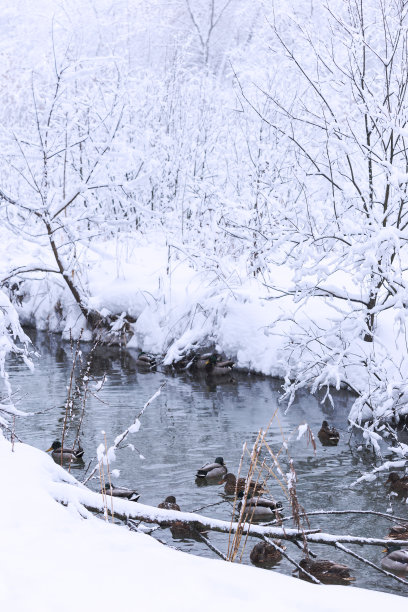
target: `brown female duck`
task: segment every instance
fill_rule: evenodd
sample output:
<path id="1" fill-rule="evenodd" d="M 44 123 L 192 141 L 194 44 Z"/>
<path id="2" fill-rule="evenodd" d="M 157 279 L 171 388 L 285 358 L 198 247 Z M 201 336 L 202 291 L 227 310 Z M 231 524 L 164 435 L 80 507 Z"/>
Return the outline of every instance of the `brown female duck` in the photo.
<path id="1" fill-rule="evenodd" d="M 169 510 L 180 511 L 180 507 L 179 506 L 176 502 L 176 500 L 175 496 L 171 495 L 166 497 L 166 499 L 162 502 L 158 504 L 158 508 L 163 509 Z"/>
<path id="2" fill-rule="evenodd" d="M 307 558 L 303 558 L 299 563 L 300 567 L 307 571 L 310 574 L 325 584 L 346 584 L 356 579 L 350 575 L 350 568 L 345 565 L 333 562 L 329 560 L 320 560 L 318 559 L 314 560 Z M 306 574 L 299 570 L 299 578 L 309 581 L 311 580 Z"/>
<path id="3" fill-rule="evenodd" d="M 282 553 L 271 544 L 266 542 L 260 542 L 255 545 L 250 554 L 250 559 L 253 564 L 263 567 L 273 565 L 280 561 L 282 558 Z M 286 549 L 278 539 L 275 543 L 281 548 Z"/>
<path id="4" fill-rule="evenodd" d="M 405 497 L 408 495 L 408 476 L 400 477 L 397 472 L 390 472 L 386 484 L 390 484 L 390 490 L 399 494 Z"/>
<path id="5" fill-rule="evenodd" d="M 391 539 L 402 540 L 408 540 L 408 523 L 400 523 L 402 524 L 397 524 L 390 528 L 387 538 Z"/>
<path id="6" fill-rule="evenodd" d="M 246 479 L 241 477 L 237 480 L 236 476 L 232 473 L 227 473 L 224 478 L 220 482 L 220 484 L 226 483 L 225 484 L 224 490 L 227 495 L 235 495 L 235 492 L 239 493 L 245 490 L 246 483 Z M 251 494 L 260 494 L 265 492 L 265 490 L 260 483 L 250 480 L 248 489 Z"/>
<path id="7" fill-rule="evenodd" d="M 334 427 L 330 427 L 325 419 L 322 423 L 321 428 L 318 433 L 318 437 L 322 445 L 329 446 L 334 446 L 338 444 L 340 435 L 338 431 Z"/>

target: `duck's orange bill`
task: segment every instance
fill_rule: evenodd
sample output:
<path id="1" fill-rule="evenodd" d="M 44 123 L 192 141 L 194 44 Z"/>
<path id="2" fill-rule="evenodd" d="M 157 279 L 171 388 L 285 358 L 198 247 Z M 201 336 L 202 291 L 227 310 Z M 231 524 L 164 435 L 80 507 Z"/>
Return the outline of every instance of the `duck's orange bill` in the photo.
<path id="1" fill-rule="evenodd" d="M 45 451 L 46 452 L 51 452 L 49 451 L 53 450 L 51 446 L 50 448 Z"/>

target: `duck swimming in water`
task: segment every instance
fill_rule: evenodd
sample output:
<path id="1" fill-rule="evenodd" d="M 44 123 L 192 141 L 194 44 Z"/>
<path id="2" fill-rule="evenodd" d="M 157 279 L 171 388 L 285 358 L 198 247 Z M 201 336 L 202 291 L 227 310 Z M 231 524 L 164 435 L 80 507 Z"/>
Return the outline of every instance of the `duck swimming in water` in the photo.
<path id="1" fill-rule="evenodd" d="M 408 476 L 400 477 L 397 472 L 390 472 L 387 480 L 385 484 L 390 484 L 390 490 L 399 494 L 405 497 L 408 495 Z"/>
<path id="2" fill-rule="evenodd" d="M 388 552 L 381 561 L 381 567 L 384 569 L 396 574 L 403 575 L 408 575 L 408 548 L 403 548 L 399 545 L 391 544 L 382 552 Z"/>
<path id="3" fill-rule="evenodd" d="M 81 460 L 84 453 L 84 451 L 79 444 L 77 449 L 62 447 L 60 440 L 55 440 L 50 447 L 46 452 L 50 452 L 53 459 L 57 462 L 61 462 L 61 457 L 63 461 L 70 461 Z"/>
<path id="4" fill-rule="evenodd" d="M 137 502 L 140 497 L 140 495 L 137 491 L 128 489 L 123 487 L 117 487 L 112 484 L 106 484 L 105 490 L 107 495 L 112 495 L 110 496 L 126 499 L 132 501 Z"/>
<path id="5" fill-rule="evenodd" d="M 402 524 L 397 524 L 390 528 L 387 538 L 391 539 L 404 540 L 408 540 L 408 523 L 400 523 Z"/>
<path id="6" fill-rule="evenodd" d="M 178 511 L 180 511 L 180 507 L 179 506 L 176 502 L 176 498 L 172 495 L 170 495 L 162 502 L 158 504 L 158 508 L 163 509 Z"/>
<path id="7" fill-rule="evenodd" d="M 333 562 L 329 560 L 320 560 L 318 559 L 314 560 L 307 558 L 302 558 L 299 563 L 300 567 L 319 580 L 324 584 L 346 584 L 356 579 L 350 575 L 350 568 L 345 565 Z M 310 578 L 305 574 L 299 570 L 299 578 L 310 581 Z"/>
<path id="8" fill-rule="evenodd" d="M 197 471 L 196 476 L 197 479 L 211 479 L 220 478 L 224 476 L 228 471 L 226 466 L 222 457 L 217 457 L 213 463 L 208 463 L 203 466 Z"/>
<path id="9" fill-rule="evenodd" d="M 280 501 L 276 502 L 272 497 L 256 496 L 247 496 L 245 507 L 245 514 L 250 518 L 263 520 L 268 519 L 275 519 L 282 508 L 282 504 Z M 238 505 L 238 511 L 240 512 L 243 506 L 243 500 Z M 237 496 L 242 499 L 243 495 L 241 491 Z"/>
<path id="10" fill-rule="evenodd" d="M 266 542 L 260 542 L 255 545 L 250 554 L 250 559 L 253 564 L 258 566 L 265 567 L 276 564 L 278 562 L 283 558 L 281 552 L 272 545 Z M 281 541 L 276 541 L 276 544 L 281 548 L 285 549 Z"/>
<path id="11" fill-rule="evenodd" d="M 237 479 L 235 475 L 231 472 L 226 474 L 224 478 L 220 482 L 221 485 L 225 482 L 224 492 L 228 495 L 234 495 L 236 491 L 237 493 L 245 491 L 246 479 L 241 477 Z M 251 480 L 248 487 L 249 493 L 254 494 L 259 494 L 264 493 L 265 489 L 263 488 L 261 483 Z"/>
<path id="12" fill-rule="evenodd" d="M 338 431 L 334 427 L 330 427 L 327 421 L 323 420 L 321 428 L 318 433 L 318 437 L 322 445 L 327 446 L 334 446 L 338 444 L 340 436 Z"/>

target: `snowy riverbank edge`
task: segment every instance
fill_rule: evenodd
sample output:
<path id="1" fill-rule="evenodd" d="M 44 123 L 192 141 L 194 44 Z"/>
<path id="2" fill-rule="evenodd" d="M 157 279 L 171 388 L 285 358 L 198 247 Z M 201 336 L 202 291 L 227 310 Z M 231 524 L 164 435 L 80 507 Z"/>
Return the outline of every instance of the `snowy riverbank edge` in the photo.
<path id="1" fill-rule="evenodd" d="M 0 524 L 2 551 L 0 559 L 0 608 L 20 612 L 29 610 L 46 612 L 57 609 L 61 612 L 76 610 L 94 610 L 111 606 L 126 609 L 131 604 L 147 612 L 164 608 L 182 611 L 239 610 L 271 605 L 285 611 L 342 611 L 367 606 L 374 611 L 391 607 L 395 612 L 406 609 L 406 598 L 352 587 L 328 586 L 318 587 L 276 572 L 197 557 L 163 546 L 147 535 L 134 533 L 116 525 L 108 524 L 92 515 L 73 498 L 66 507 L 54 500 L 55 485 L 62 482 L 75 484 L 75 479 L 57 465 L 44 452 L 24 444 L 15 444 L 13 453 L 11 444 L 0 434 L 0 475 L 3 493 L 0 508 Z"/>
<path id="2" fill-rule="evenodd" d="M 157 354 L 164 365 L 169 365 L 194 352 L 198 353 L 210 346 L 234 360 L 238 369 L 293 381 L 299 373 L 300 385 L 312 388 L 346 385 L 360 396 L 351 410 L 350 419 L 354 422 L 392 420 L 396 414 L 402 416 L 408 413 L 408 364 L 405 327 L 401 325 L 399 310 L 390 308 L 379 315 L 374 343 L 364 342 L 356 331 L 358 320 L 353 320 L 351 302 L 311 295 L 308 299 L 299 301 L 296 296 L 277 292 L 268 285 L 248 274 L 246 260 L 230 257 L 216 264 L 169 246 L 161 235 L 131 236 L 77 247 L 75 276 L 83 288 L 87 308 L 99 312 L 103 316 L 116 315 L 109 340 L 123 338 L 126 329 L 127 348 Z M 92 333 L 60 274 L 25 273 L 20 283 L 9 286 L 10 296 L 16 307 L 21 323 L 42 330 L 60 333 L 66 338 L 82 336 L 82 340 L 91 340 Z M 21 264 L 26 269 L 51 269 L 53 264 L 48 250 L 27 242 L 16 244 L 14 236 L 3 230 L 3 256 L 0 273 L 5 279 L 10 270 Z M 292 271 L 286 266 L 269 265 L 268 276 L 283 290 L 295 287 Z M 346 274 L 337 273 L 332 277 L 339 289 L 353 293 L 358 289 Z M 329 352 L 344 335 L 344 350 Z"/>

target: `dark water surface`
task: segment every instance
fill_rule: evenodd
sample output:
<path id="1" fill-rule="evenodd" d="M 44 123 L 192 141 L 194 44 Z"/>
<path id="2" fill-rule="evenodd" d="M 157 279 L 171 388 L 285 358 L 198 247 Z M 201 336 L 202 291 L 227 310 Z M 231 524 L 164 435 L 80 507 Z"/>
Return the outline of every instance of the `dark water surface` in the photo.
<path id="1" fill-rule="evenodd" d="M 167 382 L 160 397 L 149 406 L 142 418 L 141 430 L 127 439 L 138 449 L 133 452 L 128 448 L 117 452 L 117 459 L 111 468 L 120 469 L 120 476 L 114 480 L 115 484 L 136 488 L 141 494 L 140 502 L 157 506 L 169 494 L 175 495 L 182 510 L 189 511 L 224 500 L 223 486 L 196 486 L 194 472 L 205 462 L 222 455 L 230 471 L 237 472 L 244 442 L 252 447 L 260 427 L 266 426 L 276 411 L 267 439 L 274 452 L 281 450 L 283 435 L 287 438 L 300 424 L 307 422 L 316 435 L 324 417 L 339 429 L 341 435 L 338 447 L 322 447 L 318 440 L 316 455 L 305 437 L 297 442 L 296 434 L 288 444 L 298 477 L 297 488 L 299 500 L 307 511 L 322 509 L 387 511 L 390 507 L 384 475 L 372 483 L 365 482 L 353 488 L 348 486 L 364 472 L 371 469 L 372 455 L 360 447 L 360 442 L 347 433 L 347 415 L 353 398 L 344 392 L 336 395 L 336 412 L 308 394 L 300 396 L 285 415 L 285 406 L 278 404 L 281 381 L 242 374 L 234 374 L 235 383 L 216 384 L 204 378 L 184 374 L 172 376 L 161 372 L 142 372 L 135 363 L 136 354 L 113 347 L 101 347 L 97 351 L 91 371 L 92 375 L 101 378 L 105 372 L 108 379 L 99 396 L 102 401 L 89 397 L 82 425 L 81 444 L 85 450 L 84 463 L 73 467 L 75 476 L 82 481 L 85 468 L 96 453 L 96 448 L 103 440 L 102 429 L 107 433 L 108 445 L 113 444 L 114 438 L 133 422 L 135 416 L 163 381 Z M 60 439 L 65 410 L 64 406 L 72 361 L 70 345 L 56 336 L 29 331 L 40 354 L 33 374 L 15 360 L 9 364 L 10 380 L 14 391 L 18 390 L 23 410 L 46 412 L 17 422 L 17 434 L 26 442 L 42 449 L 48 448 L 55 439 Z M 385 518 L 369 515 L 311 516 L 311 526 L 332 533 L 385 538 L 391 523 Z M 311 548 L 319 557 L 345 563 L 352 568 L 356 586 L 408 595 L 408 587 L 384 576 L 342 552 L 324 545 L 315 545 Z M 193 541 L 173 540 L 168 528 L 155 531 L 156 537 L 183 550 L 210 557 L 215 556 L 204 544 Z M 230 503 L 223 503 L 200 511 L 205 515 L 230 521 L 232 509 Z M 382 558 L 381 547 L 349 547 L 378 564 Z M 392 499 L 392 509 L 396 516 L 408 517 L 408 506 L 403 501 Z M 269 486 L 272 494 L 283 502 L 285 516 L 290 512 L 278 484 L 272 479 Z M 211 541 L 225 553 L 229 536 L 222 534 L 210 534 Z M 285 559 L 274 567 L 275 571 L 291 574 L 293 566 Z M 287 543 L 287 552 L 299 562 L 303 554 L 293 543 Z M 249 564 L 249 552 L 257 540 L 249 538 L 244 554 L 244 562 Z M 67 434 L 68 443 L 75 437 L 75 424 Z M 98 480 L 88 483 L 91 488 L 98 491 Z M 288 470 L 288 462 L 281 453 L 283 467 Z M 82 345 L 85 357 L 91 347 Z M 77 420 L 80 410 L 78 406 L 74 411 Z M 284 525 L 293 526 L 290 520 Z"/>

